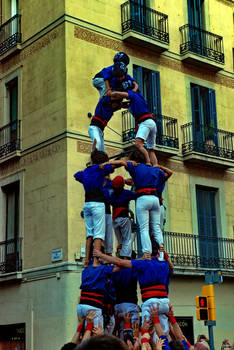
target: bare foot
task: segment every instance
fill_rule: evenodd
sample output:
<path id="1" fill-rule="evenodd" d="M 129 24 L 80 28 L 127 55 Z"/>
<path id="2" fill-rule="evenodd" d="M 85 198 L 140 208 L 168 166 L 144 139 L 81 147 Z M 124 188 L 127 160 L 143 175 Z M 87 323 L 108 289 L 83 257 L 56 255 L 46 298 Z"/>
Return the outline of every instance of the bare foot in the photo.
<path id="1" fill-rule="evenodd" d="M 93 266 L 94 267 L 96 267 L 101 266 L 101 265 L 96 257 L 94 257 Z"/>

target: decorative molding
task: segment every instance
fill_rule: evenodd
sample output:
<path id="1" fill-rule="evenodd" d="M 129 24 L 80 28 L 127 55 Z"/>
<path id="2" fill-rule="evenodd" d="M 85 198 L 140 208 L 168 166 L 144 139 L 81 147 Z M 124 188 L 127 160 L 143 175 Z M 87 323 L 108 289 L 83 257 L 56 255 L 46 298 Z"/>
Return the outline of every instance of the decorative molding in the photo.
<path id="1" fill-rule="evenodd" d="M 2 74 L 6 72 L 13 66 L 21 64 L 23 61 L 37 52 L 46 47 L 57 38 L 59 37 L 63 30 L 63 27 L 59 27 L 57 28 L 52 30 L 44 36 L 39 39 L 31 44 L 31 45 L 24 49 L 18 54 L 10 58 L 5 62 L 1 64 L 0 65 L 0 74 Z"/>
<path id="2" fill-rule="evenodd" d="M 180 61 L 174 59 L 167 56 L 158 54 L 147 49 L 132 45 L 116 39 L 114 39 L 80 27 L 78 25 L 74 25 L 74 37 L 81 40 L 103 47 L 117 51 L 123 51 L 130 55 L 142 60 L 150 62 L 154 64 L 160 65 L 168 68 L 185 74 L 189 76 L 193 76 L 200 79 L 209 81 L 213 83 L 219 84 L 226 87 L 234 88 L 234 79 L 224 76 L 220 74 L 215 74 L 204 69 L 196 67 L 190 64 L 185 64 Z"/>
<path id="3" fill-rule="evenodd" d="M 80 153 L 90 154 L 91 152 L 91 142 L 87 142 L 79 140 L 78 142 L 77 140 L 77 152 Z M 108 147 L 107 148 L 105 144 L 106 151 L 109 157 L 113 156 L 120 153 L 120 150 L 119 148 Z M 122 149 L 121 149 L 122 152 L 124 150 Z"/>
<path id="4" fill-rule="evenodd" d="M 63 143 L 57 143 L 59 142 L 52 144 L 45 147 L 20 158 L 19 160 L 9 161 L 5 163 L 7 164 L 2 164 L 0 170 L 0 178 L 3 177 L 8 176 L 9 174 L 17 172 L 22 170 L 26 167 L 31 165 L 41 160 L 49 157 L 53 157 L 56 154 L 64 151 L 64 148 Z"/>

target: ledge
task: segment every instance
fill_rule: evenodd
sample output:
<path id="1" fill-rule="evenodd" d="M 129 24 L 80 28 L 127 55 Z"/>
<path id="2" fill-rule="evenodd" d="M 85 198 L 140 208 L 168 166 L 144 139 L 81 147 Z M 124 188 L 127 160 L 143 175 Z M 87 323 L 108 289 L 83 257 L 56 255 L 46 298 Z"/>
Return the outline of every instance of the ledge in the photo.
<path id="1" fill-rule="evenodd" d="M 1 55 L 0 56 L 0 63 L 2 63 L 8 59 L 12 56 L 17 54 L 18 52 L 22 50 L 22 48 L 21 44 L 16 44 L 8 50 L 6 52 Z"/>
<path id="2" fill-rule="evenodd" d="M 192 64 L 201 67 L 205 69 L 209 69 L 211 71 L 217 72 L 224 69 L 224 64 L 218 63 L 210 59 L 195 53 L 189 51 L 181 55 L 181 58 L 182 62 Z"/>
<path id="3" fill-rule="evenodd" d="M 21 156 L 21 151 L 17 150 L 16 151 L 9 153 L 2 157 L 0 157 L 0 164 L 1 164 L 10 160 L 12 160 L 16 158 L 20 158 Z"/>
<path id="4" fill-rule="evenodd" d="M 205 165 L 205 164 L 209 166 L 212 165 L 219 168 L 224 169 L 226 169 L 234 167 L 234 160 L 223 158 L 201 153 L 195 152 L 192 151 L 183 155 L 183 161 L 186 162 L 201 164 Z"/>
<path id="5" fill-rule="evenodd" d="M 222 276 L 230 278 L 234 278 L 234 269 L 226 269 L 226 270 L 215 268 L 217 269 L 202 268 L 188 267 L 184 267 L 174 266 L 173 274 L 177 276 L 182 276 L 180 275 L 187 276 L 191 276 L 193 277 L 198 276 L 196 277 L 203 276 L 203 277 L 205 276 L 205 272 L 210 271 L 218 270 L 222 272 Z"/>
<path id="6" fill-rule="evenodd" d="M 4 284 L 17 283 L 21 283 L 22 281 L 22 271 L 18 272 L 16 272 L 10 273 L 0 274 L 0 285 Z"/>
<path id="7" fill-rule="evenodd" d="M 122 35 L 122 40 L 148 49 L 150 49 L 159 53 L 163 52 L 169 49 L 169 44 L 158 41 L 158 40 L 133 30 L 129 30 L 128 32 Z"/>

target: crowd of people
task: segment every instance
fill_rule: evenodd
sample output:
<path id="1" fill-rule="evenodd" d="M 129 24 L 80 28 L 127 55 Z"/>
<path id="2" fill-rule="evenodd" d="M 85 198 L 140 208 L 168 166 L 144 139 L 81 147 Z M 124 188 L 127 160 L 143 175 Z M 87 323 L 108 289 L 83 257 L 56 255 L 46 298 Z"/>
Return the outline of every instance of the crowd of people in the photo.
<path id="1" fill-rule="evenodd" d="M 128 349 L 187 350 L 192 347 L 183 334 L 176 320 L 168 297 L 170 281 L 173 273 L 173 265 L 166 251 L 162 234 L 165 212 L 162 196 L 166 181 L 172 174 L 171 170 L 159 164 L 154 150 L 157 130 L 154 116 L 150 112 L 146 101 L 139 90 L 137 82 L 127 74 L 128 56 L 122 52 L 115 54 L 113 65 L 105 68 L 94 76 L 93 83 L 100 93 L 100 97 L 89 127 L 88 132 L 92 140 L 91 160 L 88 166 L 74 175 L 75 179 L 84 185 L 85 201 L 83 209 L 86 228 L 86 254 L 82 276 L 80 300 L 77 309 L 79 325 L 70 343 L 65 344 L 62 349 Z M 129 108 L 136 121 L 135 149 L 127 160 L 109 160 L 104 144 L 103 131 L 114 112 L 122 108 Z M 143 256 L 137 260 L 132 248 L 129 204 L 130 200 L 135 200 L 136 218 L 139 229 Z M 118 167 L 124 167 L 131 177 L 126 179 L 118 175 L 111 180 L 110 176 Z M 117 256 L 113 256 L 113 230 L 118 243 Z M 138 284 L 140 289 L 142 303 L 140 308 L 138 304 Z M 131 185 L 133 190 L 125 190 L 124 185 Z"/>

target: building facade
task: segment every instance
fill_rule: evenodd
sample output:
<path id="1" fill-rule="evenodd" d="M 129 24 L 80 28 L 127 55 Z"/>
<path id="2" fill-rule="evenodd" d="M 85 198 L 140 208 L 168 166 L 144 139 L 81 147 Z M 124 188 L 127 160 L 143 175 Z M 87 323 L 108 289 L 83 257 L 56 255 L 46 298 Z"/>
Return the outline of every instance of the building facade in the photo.
<path id="1" fill-rule="evenodd" d="M 95 1 L 57 0 L 33 2 L 28 0 L 7 0 L 1 2 L 0 15 L 0 323 L 0 349 L 12 348 L 18 344 L 19 349 L 43 349 L 58 348 L 70 340 L 76 328 L 76 307 L 78 299 L 85 242 L 85 226 L 81 215 L 84 199 L 83 187 L 74 181 L 73 174 L 84 167 L 89 158 L 91 143 L 87 132 L 90 121 L 87 113 L 93 113 L 99 97 L 92 85 L 93 76 L 104 67 L 112 64 L 114 53 L 124 50 L 130 57 L 129 72 L 136 80 L 155 116 L 158 130 L 156 152 L 159 161 L 174 172 L 165 189 L 164 202 L 167 208 L 167 218 L 164 235 L 166 247 L 175 265 L 174 277 L 171 283 L 170 296 L 175 312 L 191 341 L 199 334 L 208 334 L 204 323 L 196 319 L 195 295 L 200 295 L 206 271 L 222 270 L 223 284 L 215 284 L 215 293 L 217 324 L 214 330 L 215 346 L 219 346 L 225 337 L 232 339 L 234 319 L 233 313 L 234 259 L 234 213 L 233 209 L 234 125 L 233 112 L 234 60 L 233 0 L 179 0 L 170 2 L 163 0 Z M 105 132 L 105 142 L 109 156 L 113 156 L 129 149 L 133 144 L 135 127 L 133 118 L 127 110 L 116 112 Z"/>

